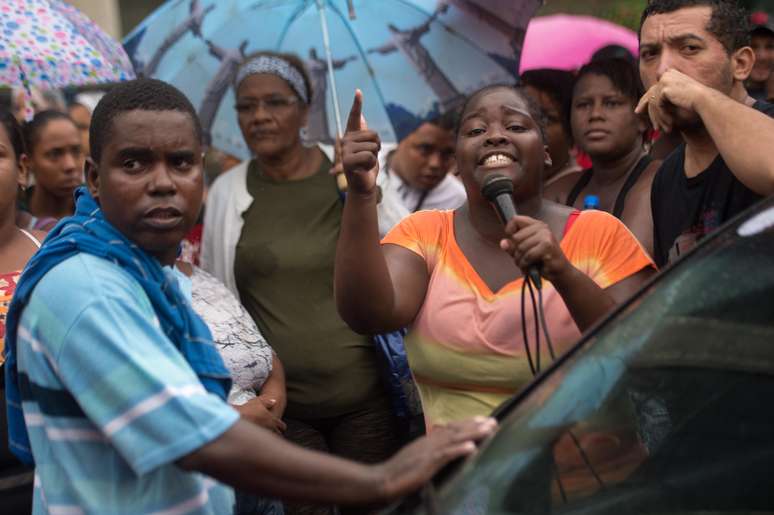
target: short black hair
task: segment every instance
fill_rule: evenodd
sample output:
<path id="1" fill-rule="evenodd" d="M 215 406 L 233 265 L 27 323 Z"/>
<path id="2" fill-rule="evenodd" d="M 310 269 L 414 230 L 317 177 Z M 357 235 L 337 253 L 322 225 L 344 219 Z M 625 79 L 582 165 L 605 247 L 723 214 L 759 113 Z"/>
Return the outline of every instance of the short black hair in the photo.
<path id="1" fill-rule="evenodd" d="M 594 61 L 606 59 L 614 59 L 614 58 L 626 60 L 633 64 L 636 64 L 635 56 L 625 47 L 617 44 L 610 44 L 597 49 L 592 56 L 590 61 Z"/>
<path id="2" fill-rule="evenodd" d="M 770 28 L 766 25 L 759 25 L 753 27 L 750 32 L 750 36 L 763 36 L 771 38 L 774 38 L 774 29 Z"/>
<path id="3" fill-rule="evenodd" d="M 25 146 L 29 153 L 33 153 L 35 148 L 39 141 L 41 132 L 51 122 L 57 120 L 65 120 L 71 123 L 74 127 L 78 128 L 75 123 L 69 115 L 63 112 L 56 110 L 50 109 L 37 112 L 32 119 L 23 125 L 23 131 Z"/>
<path id="4" fill-rule="evenodd" d="M 465 100 L 460 109 L 458 114 L 455 132 L 458 136 L 462 121 L 471 102 L 482 95 L 498 89 L 504 89 L 513 91 L 521 97 L 526 103 L 529 113 L 538 126 L 541 137 L 545 143 L 546 139 L 545 132 L 545 126 L 546 122 L 544 113 L 537 102 L 527 94 L 523 86 L 510 84 L 492 84 L 483 87 L 469 95 Z"/>
<path id="5" fill-rule="evenodd" d="M 650 0 L 642 14 L 638 34 L 640 39 L 642 27 L 646 19 L 652 15 L 670 13 L 684 8 L 705 6 L 711 8 L 711 15 L 706 30 L 717 38 L 729 54 L 743 47 L 750 45 L 750 29 L 748 12 L 734 0 Z"/>
<path id="6" fill-rule="evenodd" d="M 521 84 L 524 86 L 530 86 L 549 95 L 554 102 L 558 107 L 560 121 L 565 134 L 570 141 L 572 140 L 572 131 L 568 121 L 570 111 L 574 76 L 570 71 L 556 69 L 544 68 L 540 69 L 527 70 L 521 74 Z"/>
<path id="7" fill-rule="evenodd" d="M 585 65 L 579 70 L 574 82 L 573 89 L 573 99 L 575 95 L 575 88 L 581 79 L 587 75 L 597 75 L 607 77 L 615 88 L 626 97 L 635 105 L 637 104 L 644 93 L 644 88 L 640 79 L 639 73 L 632 62 L 628 60 L 619 58 L 611 58 L 595 60 Z"/>
<path id="8" fill-rule="evenodd" d="M 98 164 L 100 160 L 103 148 L 112 135 L 112 123 L 114 118 L 123 113 L 136 110 L 159 111 L 179 111 L 190 115 L 193 122 L 197 141 L 202 142 L 202 128 L 194 107 L 185 95 L 175 87 L 165 82 L 154 79 L 142 78 L 117 84 L 102 97 L 94 110 L 89 131 L 91 157 Z"/>
<path id="9" fill-rule="evenodd" d="M 313 97 L 313 90 L 311 80 L 303 60 L 298 55 L 290 53 L 285 53 L 270 51 L 258 51 L 246 56 L 239 69 L 249 62 L 260 56 L 273 57 L 281 59 L 287 62 L 300 73 L 303 79 L 308 101 L 307 105 L 311 104 Z M 292 87 L 294 94 L 302 100 Z M 235 84 L 236 87 L 238 91 L 239 84 Z"/>
<path id="10" fill-rule="evenodd" d="M 430 119 L 425 122 L 435 126 L 445 131 L 454 132 L 456 131 L 459 114 L 457 109 L 452 109 Z"/>

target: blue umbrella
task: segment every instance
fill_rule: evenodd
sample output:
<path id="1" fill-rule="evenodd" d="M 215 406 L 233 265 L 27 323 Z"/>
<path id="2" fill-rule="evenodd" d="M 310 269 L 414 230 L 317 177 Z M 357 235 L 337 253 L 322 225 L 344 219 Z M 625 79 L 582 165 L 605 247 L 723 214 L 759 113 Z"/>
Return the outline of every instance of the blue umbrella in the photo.
<path id="1" fill-rule="evenodd" d="M 398 141 L 425 121 L 459 105 L 466 94 L 490 83 L 515 83 L 522 42 L 527 23 L 543 0 L 171 0 L 160 7 L 128 35 L 123 43 L 138 74 L 162 79 L 182 89 L 197 108 L 207 137 L 213 146 L 243 159 L 250 156 L 238 128 L 234 106 L 233 81 L 243 57 L 261 49 L 294 53 L 305 60 L 314 88 L 307 138 L 311 141 L 331 142 L 340 130 L 339 105 L 349 106 L 355 88 L 361 88 L 365 97 L 364 113 L 371 128 L 378 131 L 384 141 Z"/>

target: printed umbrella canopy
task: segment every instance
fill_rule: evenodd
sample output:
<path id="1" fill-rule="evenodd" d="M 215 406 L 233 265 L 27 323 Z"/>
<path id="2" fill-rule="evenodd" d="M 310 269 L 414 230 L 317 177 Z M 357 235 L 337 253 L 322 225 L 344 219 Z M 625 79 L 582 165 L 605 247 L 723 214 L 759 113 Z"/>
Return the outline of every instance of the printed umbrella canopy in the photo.
<path id="1" fill-rule="evenodd" d="M 589 62 L 594 52 L 607 45 L 619 45 L 630 51 L 634 58 L 638 53 L 638 38 L 636 33 L 627 28 L 608 21 L 589 16 L 559 15 L 535 17 L 530 23 L 525 37 L 520 65 L 520 71 L 542 68 L 554 68 L 572 71 Z"/>
<path id="2" fill-rule="evenodd" d="M 22 86 L 29 92 L 30 85 L 48 88 L 115 82 L 134 78 L 132 66 L 121 45 L 108 36 L 87 17 L 75 8 L 59 0 L 3 0 L 0 4 L 0 85 L 9 87 Z"/>
<path id="3" fill-rule="evenodd" d="M 205 134 L 213 146 L 243 159 L 250 156 L 238 128 L 234 108 L 233 79 L 242 60 L 253 51 L 268 50 L 295 53 L 305 61 L 314 89 L 307 135 L 309 141 L 332 142 L 336 135 L 336 105 L 349 106 L 355 88 L 361 88 L 365 97 L 364 113 L 371 128 L 378 131 L 384 141 L 397 141 L 429 118 L 458 106 L 465 95 L 485 84 L 515 82 L 522 42 L 527 23 L 542 0 L 172 0 L 161 6 L 125 38 L 124 45 L 139 74 L 166 80 L 184 91 L 198 110 Z M 329 45 L 325 45 L 323 34 L 327 33 Z M 333 67 L 333 78 L 327 75 Z"/>

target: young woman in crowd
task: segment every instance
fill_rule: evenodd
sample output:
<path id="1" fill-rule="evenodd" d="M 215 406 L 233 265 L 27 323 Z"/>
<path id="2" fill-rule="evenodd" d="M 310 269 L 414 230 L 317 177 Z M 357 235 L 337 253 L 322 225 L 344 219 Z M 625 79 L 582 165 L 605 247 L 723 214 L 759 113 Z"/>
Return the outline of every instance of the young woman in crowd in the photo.
<path id="1" fill-rule="evenodd" d="M 27 261 L 39 248 L 45 233 L 35 230 L 29 231 L 16 226 L 17 197 L 19 189 L 26 184 L 25 157 L 22 130 L 12 113 L 0 110 L 0 373 L 4 359 L 3 348 L 5 332 L 5 317 L 15 289 L 16 283 Z M 27 513 L 31 512 L 32 492 L 32 473 L 23 468 L 10 453 L 5 432 L 6 423 L 5 388 L 0 376 L 0 458 L 0 488 L 0 496 L 3 500 L 3 506 L 10 513 Z"/>
<path id="2" fill-rule="evenodd" d="M 81 137 L 77 126 L 68 115 L 58 111 L 46 110 L 36 114 L 33 119 L 24 126 L 25 141 L 27 150 L 30 176 L 34 179 L 34 186 L 30 187 L 25 196 L 24 212 L 19 220 L 26 228 L 49 229 L 60 219 L 73 213 L 74 206 L 73 191 L 83 183 L 83 165 L 85 157 L 82 150 Z"/>
<path id="3" fill-rule="evenodd" d="M 4 315 L 13 293 L 15 282 L 27 261 L 38 249 L 45 233 L 41 231 L 29 231 L 18 227 L 15 222 L 18 191 L 26 184 L 27 176 L 25 151 L 21 127 L 9 112 L 0 111 L 0 214 L 0 286 L 0 346 L 2 350 L 2 343 Z"/>
<path id="4" fill-rule="evenodd" d="M 299 133 L 306 124 L 312 95 L 309 79 L 299 58 L 286 54 L 260 53 L 248 58 L 236 76 L 236 111 L 242 134 L 255 158 L 222 175 L 211 188 L 208 197 L 201 259 L 202 267 L 217 277 L 237 295 L 285 366 L 287 390 L 286 437 L 299 444 L 365 462 L 374 462 L 386 458 L 398 447 L 397 432 L 390 402 L 382 383 L 376 351 L 369 337 L 356 334 L 338 316 L 333 295 L 333 271 L 336 242 L 341 226 L 343 204 L 334 177 L 329 173 L 332 163 L 318 147 L 305 147 Z M 330 513 L 329 508 L 291 507 L 287 513 Z"/>
<path id="5" fill-rule="evenodd" d="M 573 76 L 569 71 L 554 69 L 536 69 L 523 72 L 521 78 L 525 91 L 540 107 L 544 115 L 544 130 L 551 159 L 551 165 L 546 167 L 543 180 L 547 186 L 567 175 L 574 173 L 580 170 L 572 151 L 573 143 L 572 133 L 569 122 L 570 101 L 572 92 Z"/>
<path id="6" fill-rule="evenodd" d="M 637 71 L 628 61 L 620 59 L 592 61 L 580 70 L 573 89 L 570 117 L 574 141 L 592 159 L 592 168 L 564 177 L 547 187 L 544 192 L 546 198 L 578 208 L 583 208 L 587 195 L 595 195 L 598 200 L 597 208 L 613 214 L 627 225 L 648 252 L 652 252 L 653 225 L 650 202 L 651 184 L 660 163 L 650 158 L 644 145 L 647 123 L 633 112 L 643 92 Z"/>
<path id="7" fill-rule="evenodd" d="M 596 211 L 581 212 L 541 198 L 542 176 L 551 163 L 543 135 L 539 111 L 522 90 L 507 86 L 489 86 L 472 95 L 462 109 L 456 142 L 457 165 L 467 194 L 467 203 L 456 210 L 418 212 L 403 220 L 379 243 L 376 226 L 376 189 L 378 135 L 360 126 L 362 96 L 357 93 L 343 141 L 343 165 L 350 183 L 336 258 L 336 296 L 341 316 L 359 333 L 373 333 L 409 326 L 405 342 L 412 371 L 420 391 L 428 429 L 435 424 L 490 412 L 533 378 L 522 335 L 520 291 L 524 280 L 523 271 L 540 264 L 545 317 L 556 353 L 564 351 L 586 329 L 654 272 L 651 261 L 624 225 L 607 213 Z M 482 183 L 493 174 L 503 174 L 513 183 L 513 197 L 520 215 L 510 220 L 505 228 L 481 192 Z M 528 308 L 525 323 L 531 329 L 534 320 Z"/>

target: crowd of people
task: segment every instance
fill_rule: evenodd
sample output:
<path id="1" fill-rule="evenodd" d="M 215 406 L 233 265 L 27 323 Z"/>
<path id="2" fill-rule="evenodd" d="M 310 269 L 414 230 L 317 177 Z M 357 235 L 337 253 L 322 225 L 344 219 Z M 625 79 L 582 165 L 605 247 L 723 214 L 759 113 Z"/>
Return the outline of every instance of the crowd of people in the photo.
<path id="1" fill-rule="evenodd" d="M 460 108 L 423 123 L 395 145 L 383 144 L 361 113 L 368 99 L 356 91 L 343 137 L 332 147 L 307 144 L 301 136 L 309 121 L 313 83 L 298 56 L 266 51 L 246 56 L 234 83 L 236 119 L 252 158 L 220 173 L 213 183 L 206 177 L 202 126 L 190 101 L 173 86 L 147 77 L 115 85 L 95 104 L 75 102 L 68 108 L 41 109 L 23 124 L 14 109 L 0 112 L 0 337 L 5 382 L 0 413 L 0 499 L 18 513 L 65 513 L 360 514 L 418 488 L 447 462 L 470 453 L 497 428 L 490 413 L 529 382 L 541 367 L 531 357 L 526 333 L 539 313 L 524 313 L 524 283 L 541 283 L 541 302 L 554 356 L 568 349 L 586 329 L 719 226 L 774 191 L 774 27 L 748 15 L 731 0 L 652 0 L 641 15 L 639 57 L 607 47 L 576 72 L 546 69 L 524 72 L 520 85 L 490 84 L 471 94 Z M 481 188 L 495 175 L 508 182 L 518 214 L 503 221 Z M 384 356 L 383 338 L 398 338 L 411 375 L 395 389 L 395 356 Z"/>

